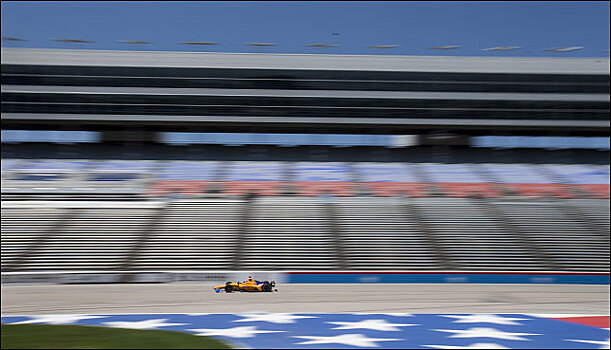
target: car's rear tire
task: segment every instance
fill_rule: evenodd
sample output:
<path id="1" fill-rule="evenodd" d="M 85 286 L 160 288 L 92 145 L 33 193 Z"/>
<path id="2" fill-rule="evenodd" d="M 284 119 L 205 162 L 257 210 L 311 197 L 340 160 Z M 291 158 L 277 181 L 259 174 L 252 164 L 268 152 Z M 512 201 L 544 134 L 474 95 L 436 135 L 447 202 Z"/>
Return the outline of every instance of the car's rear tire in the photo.
<path id="1" fill-rule="evenodd" d="M 264 292 L 271 292 L 272 288 L 272 286 L 268 283 L 267 282 L 262 285 L 261 290 Z"/>
<path id="2" fill-rule="evenodd" d="M 225 287 L 225 292 L 227 293 L 231 293 L 233 290 L 233 286 L 229 284 L 228 283 Z"/>

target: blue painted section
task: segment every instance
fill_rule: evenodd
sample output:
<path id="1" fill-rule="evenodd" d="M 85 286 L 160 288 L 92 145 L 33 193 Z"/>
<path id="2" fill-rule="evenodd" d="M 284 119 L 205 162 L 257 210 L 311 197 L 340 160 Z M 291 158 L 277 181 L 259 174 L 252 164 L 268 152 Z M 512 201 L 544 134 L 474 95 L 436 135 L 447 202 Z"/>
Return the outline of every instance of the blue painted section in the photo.
<path id="1" fill-rule="evenodd" d="M 421 164 L 420 168 L 424 170 L 428 175 L 432 182 L 444 182 L 467 183 L 481 183 L 486 182 L 486 179 L 481 176 L 465 164 Z"/>
<path id="2" fill-rule="evenodd" d="M 283 181 L 283 164 L 279 162 L 250 162 L 244 161 L 242 162 L 233 162 L 227 166 L 227 176 L 222 180 L 231 181 Z"/>
<path id="3" fill-rule="evenodd" d="M 17 180 L 26 181 L 47 181 L 60 180 L 64 178 L 66 176 L 63 174 L 25 174 L 18 177 Z"/>
<path id="4" fill-rule="evenodd" d="M 158 173 L 158 178 L 161 180 L 197 180 L 201 181 L 208 180 L 214 180 L 219 166 L 219 162 L 205 161 L 199 161 L 201 162 L 194 161 L 190 162 L 173 161 L 163 164 Z"/>
<path id="5" fill-rule="evenodd" d="M 550 179 L 535 170 L 536 165 L 514 164 L 482 164 L 481 166 L 488 172 L 492 174 L 502 183 L 555 183 Z"/>
<path id="6" fill-rule="evenodd" d="M 75 131 L 64 131 L 42 130 L 1 130 L 1 137 L 2 143 L 40 142 L 63 143 L 97 143 L 101 141 L 101 132 Z"/>
<path id="7" fill-rule="evenodd" d="M 562 183 L 581 184 L 610 184 L 610 172 L 609 165 L 595 166 L 597 165 L 558 165 L 550 164 L 544 166 L 550 169 L 559 176 Z"/>
<path id="8" fill-rule="evenodd" d="M 151 171 L 154 166 L 156 165 L 156 161 L 143 161 L 140 160 L 136 161 L 103 161 L 96 164 L 95 170 L 111 170 L 113 171 L 118 170 L 136 172 L 146 172 Z"/>
<path id="9" fill-rule="evenodd" d="M 211 336 L 237 345 L 241 348 L 294 349 L 357 349 L 370 348 L 393 349 L 476 348 L 476 344 L 487 344 L 490 348 L 513 349 L 519 348 L 538 349 L 595 349 L 608 342 L 609 331 L 601 328 L 554 319 L 538 317 L 526 314 L 491 314 L 486 316 L 465 314 L 410 314 L 409 310 L 399 309 L 394 313 L 331 313 L 289 314 L 152 314 L 84 315 L 68 320 L 47 315 L 43 318 L 34 316 L 2 316 L 2 324 L 34 324 L 59 322 L 65 324 L 110 327 L 132 327 L 149 323 L 148 329 L 173 331 L 205 336 Z"/>
<path id="10" fill-rule="evenodd" d="M 310 274 L 287 274 L 287 283 L 497 283 L 522 284 L 610 284 L 610 275 L 572 275 L 552 274 L 546 275 L 524 274 L 410 274 L 361 274 L 357 273 L 351 274 L 321 274 L 314 273 Z"/>
<path id="11" fill-rule="evenodd" d="M 386 163 L 358 163 L 354 165 L 365 182 L 420 182 L 420 180 L 417 176 L 406 164 Z"/>
<path id="12" fill-rule="evenodd" d="M 351 181 L 352 177 L 351 172 L 352 172 L 351 165 L 343 163 L 315 162 L 301 162 L 295 164 L 293 168 L 294 177 L 295 181 Z"/>
<path id="13" fill-rule="evenodd" d="M 472 147 L 510 148 L 533 148 L 556 149 L 587 149 L 610 150 L 610 145 L 609 137 L 580 137 L 572 136 L 562 137 L 540 136 L 531 137 L 529 136 L 475 136 L 471 138 Z"/>
<path id="14" fill-rule="evenodd" d="M 206 144 L 239 145 L 250 145 L 254 144 L 286 146 L 315 145 L 322 145 L 342 147 L 357 146 L 382 146 L 387 147 L 393 145 L 393 135 L 329 134 L 280 134 L 268 133 L 264 134 L 246 133 L 198 133 L 176 132 L 160 132 L 161 136 L 162 142 L 173 145 Z"/>
<path id="15" fill-rule="evenodd" d="M 133 179 L 137 177 L 137 174 L 131 173 L 109 173 L 107 174 L 102 173 L 91 176 L 88 180 L 91 181 L 128 181 Z"/>

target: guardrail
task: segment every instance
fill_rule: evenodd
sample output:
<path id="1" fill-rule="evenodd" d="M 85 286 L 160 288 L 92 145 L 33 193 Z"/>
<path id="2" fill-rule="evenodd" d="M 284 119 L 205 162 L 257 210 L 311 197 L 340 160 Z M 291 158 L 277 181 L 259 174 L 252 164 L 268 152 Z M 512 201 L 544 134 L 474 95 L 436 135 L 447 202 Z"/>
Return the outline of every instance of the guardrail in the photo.
<path id="1" fill-rule="evenodd" d="M 521 284 L 610 284 L 609 272 L 531 272 L 509 271 L 505 272 L 495 271 L 428 271 L 424 272 L 398 271 L 326 271 L 324 272 L 286 272 L 286 283 L 466 283 Z"/>
<path id="2" fill-rule="evenodd" d="M 331 283 L 454 283 L 495 284 L 610 284 L 610 272 L 575 272 L 553 271 L 536 272 L 530 271 L 369 271 L 141 271 L 137 272 L 95 271 L 57 272 L 2 272 L 1 277 L 2 284 L 101 284 L 124 283 L 179 283 L 183 282 L 200 283 L 223 283 L 229 281 L 245 280 L 249 275 L 259 280 L 273 280 L 279 283 L 314 283 L 318 284 Z"/>

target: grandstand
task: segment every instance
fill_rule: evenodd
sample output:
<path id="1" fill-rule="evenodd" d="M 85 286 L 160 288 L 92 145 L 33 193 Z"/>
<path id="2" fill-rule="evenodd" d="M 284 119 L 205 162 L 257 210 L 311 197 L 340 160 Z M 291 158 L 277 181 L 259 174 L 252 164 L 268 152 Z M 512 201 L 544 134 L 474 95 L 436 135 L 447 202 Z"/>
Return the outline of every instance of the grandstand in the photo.
<path id="1" fill-rule="evenodd" d="M 28 271 L 309 270 L 609 271 L 609 59 L 517 58 L 297 55 L 2 49 L 2 271 Z"/>

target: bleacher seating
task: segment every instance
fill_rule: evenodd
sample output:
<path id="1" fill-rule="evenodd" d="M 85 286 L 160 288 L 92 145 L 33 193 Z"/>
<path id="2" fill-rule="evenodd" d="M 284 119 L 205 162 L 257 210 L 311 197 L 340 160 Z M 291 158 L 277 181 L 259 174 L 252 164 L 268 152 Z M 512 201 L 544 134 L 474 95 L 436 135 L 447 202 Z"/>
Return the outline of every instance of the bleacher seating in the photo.
<path id="1" fill-rule="evenodd" d="M 557 176 L 549 169 L 548 165 L 542 164 L 538 165 L 528 164 L 481 164 L 476 167 L 482 176 L 495 183 L 501 188 L 503 192 L 518 196 L 539 197 L 574 198 L 578 196 L 569 183 L 563 182 L 562 178 Z"/>
<path id="2" fill-rule="evenodd" d="M 371 162 L 344 163 L 330 162 L 218 161 L 76 160 L 30 160 L 8 159 L 3 161 L 2 172 L 2 192 L 14 194 L 31 192 L 50 193 L 136 193 L 147 196 L 160 197 L 171 195 L 200 197 L 213 192 L 228 196 L 239 196 L 250 194 L 265 196 L 276 196 L 284 194 L 311 196 L 330 194 L 337 196 L 401 196 L 418 197 L 435 196 L 458 197 L 486 197 L 490 198 L 506 196 L 573 198 L 609 198 L 609 165 L 509 164 L 381 163 Z"/>
<path id="3" fill-rule="evenodd" d="M 141 250 L 134 263 L 134 269 L 142 270 L 171 269 L 190 269 L 194 270 L 211 269 L 232 269 L 236 252 L 240 215 L 243 209 L 243 205 L 240 201 L 230 200 L 214 200 L 200 201 L 188 200 L 170 203 L 163 213 L 159 213 L 159 221 L 150 232 Z"/>
<path id="4" fill-rule="evenodd" d="M 362 183 L 366 185 L 370 193 L 374 196 L 396 196 L 407 195 L 417 197 L 426 195 L 425 187 L 421 180 L 407 164 L 397 163 L 356 163 L 354 166 L 357 176 Z"/>
<path id="5" fill-rule="evenodd" d="M 264 197 L 252 203 L 252 213 L 244 239 L 240 266 L 245 269 L 258 270 L 323 269 L 332 269 L 338 266 L 337 257 L 333 240 L 321 202 L 315 199 L 303 198 L 268 198 Z"/>
<path id="6" fill-rule="evenodd" d="M 607 235 L 609 235 L 610 227 L 610 215 L 609 206 L 601 205 L 601 200 L 583 199 L 574 199 L 570 200 L 567 200 L 566 203 L 570 208 L 578 208 L 583 215 L 584 215 L 584 219 L 589 221 L 599 228 L 602 232 L 606 232 Z"/>
<path id="7" fill-rule="evenodd" d="M 86 182 L 92 184 L 99 188 L 105 187 L 109 187 L 113 188 L 126 186 L 127 187 L 131 186 L 141 188 L 143 183 L 147 183 L 155 175 L 158 165 L 156 161 L 121 161 L 113 160 L 111 161 L 103 161 L 94 163 L 92 167 L 84 180 Z"/>
<path id="8" fill-rule="evenodd" d="M 291 169 L 291 177 L 293 181 L 300 182 L 323 181 L 321 182 L 340 181 L 355 181 L 350 164 L 345 163 L 325 162 L 296 162 Z"/>
<path id="9" fill-rule="evenodd" d="M 297 193 L 306 196 L 314 196 L 327 193 L 339 196 L 353 196 L 357 193 L 354 183 L 356 179 L 351 165 L 346 163 L 324 162 L 298 162 L 293 164 L 290 170 L 289 178 L 294 181 Z"/>
<path id="10" fill-rule="evenodd" d="M 41 237 L 49 232 L 60 220 L 63 210 L 56 208 L 3 208 L 1 212 L 1 224 L 2 230 L 1 261 L 2 269 L 10 268 L 13 264 L 17 263 L 19 258 L 25 254 Z"/>
<path id="11" fill-rule="evenodd" d="M 336 201 L 338 225 L 342 242 L 347 268 L 359 270 L 406 270 L 437 269 L 441 268 L 434 259 L 431 248 L 423 237 L 423 233 L 419 231 L 414 221 L 402 206 L 402 203 L 390 198 L 341 198 Z"/>
<path id="12" fill-rule="evenodd" d="M 265 161 L 257 162 L 237 161 L 235 162 L 229 162 L 226 169 L 225 175 L 222 180 L 224 180 L 222 192 L 232 195 L 243 195 L 251 193 L 257 195 L 272 196 L 282 194 L 282 182 L 286 180 L 288 175 L 284 163 L 278 162 L 269 162 Z"/>
<path id="13" fill-rule="evenodd" d="M 121 193 L 139 193 L 144 192 L 155 172 L 156 161 L 104 161 L 82 160 L 11 160 L 3 172 L 2 193 L 43 193 L 47 194 L 116 192 Z"/>
<path id="14" fill-rule="evenodd" d="M 147 209 L 122 208 L 112 209 L 94 208 L 96 209 L 83 208 L 75 211 L 70 218 L 66 220 L 41 242 L 20 265 L 20 269 L 33 270 L 106 270 L 120 269 L 125 260 L 131 252 L 145 227 L 151 220 L 154 211 Z M 28 225 L 29 219 L 23 218 L 23 225 Z"/>
<path id="15" fill-rule="evenodd" d="M 228 162 L 225 175 L 221 180 L 228 181 L 282 181 L 286 180 L 286 171 L 284 168 L 284 164 L 280 162 L 274 162 L 262 161 L 258 162 L 237 161 L 233 162 Z"/>
<path id="16" fill-rule="evenodd" d="M 565 184 L 569 184 L 574 188 L 578 188 L 587 195 L 596 198 L 609 199 L 609 186 L 610 176 L 609 165 L 604 166 L 600 165 L 544 165 L 552 174 L 556 178 L 556 182 Z"/>
<path id="17" fill-rule="evenodd" d="M 419 197 L 426 196 L 429 192 L 426 190 L 425 183 L 421 183 L 415 182 L 411 183 L 399 182 L 368 182 L 367 185 L 370 191 L 373 196 L 379 196 L 383 197 L 392 196 L 402 196 Z"/>
<path id="18" fill-rule="evenodd" d="M 555 181 L 560 183 L 575 184 L 609 184 L 610 180 L 610 175 L 609 166 L 593 165 L 569 165 L 547 164 L 542 166 L 550 170 L 555 177 Z"/>
<path id="19" fill-rule="evenodd" d="M 471 196 L 492 197 L 497 197 L 501 195 L 496 187 L 490 183 L 486 183 L 486 179 L 482 177 L 482 175 L 477 169 L 466 164 L 448 164 L 426 163 L 420 165 L 420 169 L 425 172 L 428 179 L 444 192 L 447 196 L 454 197 L 467 197 Z"/>
<path id="20" fill-rule="evenodd" d="M 561 270 L 581 270 L 588 269 L 600 271 L 609 271 L 609 241 L 595 232 L 591 231 L 580 222 L 563 214 L 555 204 L 543 202 L 502 202 L 495 204 L 513 224 L 529 236 L 534 243 L 549 256 L 553 263 Z"/>
<path id="21" fill-rule="evenodd" d="M 164 181 L 188 181 L 186 180 L 209 181 L 216 180 L 216 176 L 221 163 L 216 161 L 170 161 L 162 163 L 156 175 L 157 179 Z"/>
<path id="22" fill-rule="evenodd" d="M 415 175 L 406 164 L 402 163 L 356 163 L 355 166 L 356 170 L 360 176 L 362 182 L 387 182 L 410 183 L 417 183 L 422 181 Z"/>
<path id="23" fill-rule="evenodd" d="M 34 183 L 37 181 L 50 181 L 68 179 L 74 179 L 75 175 L 81 174 L 86 171 L 91 166 L 92 162 L 85 160 L 75 160 L 71 161 L 61 160 L 8 160 L 6 167 L 4 166 L 5 160 L 2 160 L 3 166 L 2 171 L 11 174 L 13 178 L 23 183 L 27 181 Z"/>
<path id="24" fill-rule="evenodd" d="M 497 218 L 491 217 L 482 206 L 480 202 L 462 198 L 415 198 L 414 202 L 425 221 L 443 246 L 451 265 L 456 269 L 465 270 L 534 270 L 544 268 L 537 262 L 537 258 L 530 253 L 524 243 L 519 240 L 513 233 L 503 229 Z"/>
<path id="25" fill-rule="evenodd" d="M 480 183 L 485 182 L 485 179 L 481 177 L 481 175 L 465 164 L 449 164 L 425 163 L 420 165 L 420 168 L 427 173 L 428 177 L 432 182 L 445 183 Z"/>
<path id="26" fill-rule="evenodd" d="M 16 168 L 25 170 L 33 172 L 40 171 L 45 171 L 61 173 L 67 173 L 75 171 L 83 171 L 87 167 L 92 165 L 91 161 L 83 160 L 30 160 L 28 161 L 21 161 Z"/>
<path id="27" fill-rule="evenodd" d="M 331 270 L 341 268 L 361 270 L 429 270 L 454 269 L 463 271 L 504 270 L 538 271 L 549 270 L 548 259 L 558 271 L 609 271 L 609 201 L 596 199 L 545 200 L 541 199 L 415 198 L 259 197 L 253 200 L 207 199 L 160 202 L 114 202 L 107 204 L 74 201 L 52 206 L 24 201 L 2 204 L 2 271 L 103 270 L 212 270 L 236 268 L 250 270 Z M 437 258 L 440 251 L 447 263 Z"/>
<path id="28" fill-rule="evenodd" d="M 208 185 L 213 181 L 217 179 L 221 163 L 214 161 L 169 161 L 161 164 L 156 175 L 157 180 L 153 182 L 149 189 L 149 194 L 153 196 L 164 196 L 170 193 L 177 193 L 189 195 L 195 195 L 205 193 L 208 189 Z"/>
<path id="29" fill-rule="evenodd" d="M 482 164 L 481 166 L 489 173 L 493 175 L 500 183 L 507 184 L 538 183 L 536 184 L 547 183 L 551 183 L 553 180 L 536 171 L 538 165 L 520 164 Z"/>
<path id="30" fill-rule="evenodd" d="M 588 197 L 592 198 L 609 199 L 610 197 L 610 186 L 607 184 L 582 184 L 578 186 L 578 187 L 587 194 Z"/>
<path id="31" fill-rule="evenodd" d="M 20 159 L 2 159 L 1 164 L 0 162 L 0 167 L 2 175 L 6 174 L 7 172 L 11 171 L 25 161 Z"/>

